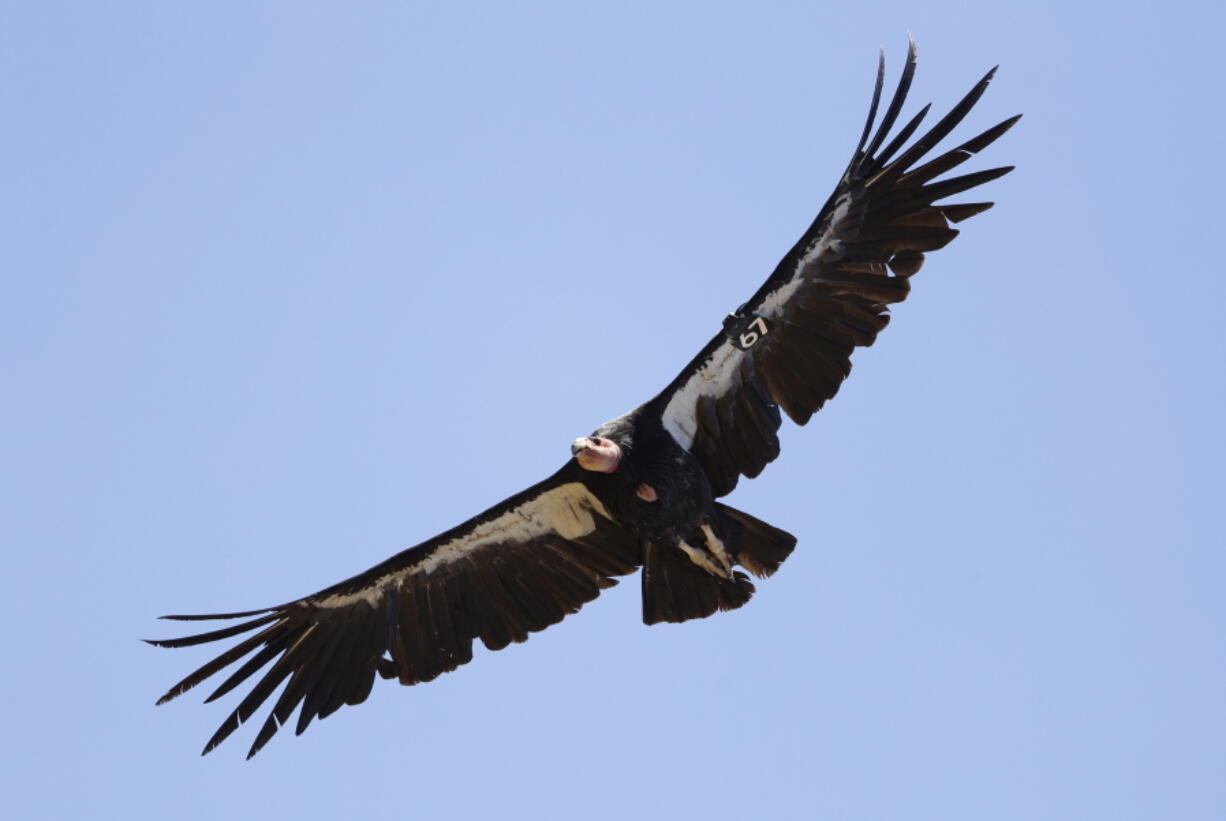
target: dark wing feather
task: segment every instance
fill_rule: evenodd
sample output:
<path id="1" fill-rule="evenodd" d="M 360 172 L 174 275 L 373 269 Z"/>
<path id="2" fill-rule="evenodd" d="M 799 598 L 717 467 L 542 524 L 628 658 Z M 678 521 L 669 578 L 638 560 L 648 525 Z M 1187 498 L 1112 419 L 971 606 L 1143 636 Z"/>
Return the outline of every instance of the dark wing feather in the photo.
<path id="1" fill-rule="evenodd" d="M 699 458 L 717 497 L 731 492 L 741 475 L 755 477 L 779 452 L 780 409 L 801 426 L 835 394 L 850 371 L 850 357 L 855 347 L 871 345 L 889 320 L 888 305 L 904 300 L 926 253 L 947 245 L 959 232 L 949 226 L 990 208 L 992 203 L 936 204 L 940 200 L 971 189 L 1011 171 L 1007 166 L 936 181 L 1001 136 L 1019 119 L 1011 118 L 919 166 L 925 155 L 960 123 L 987 88 L 995 69 L 982 78 L 951 111 L 907 147 L 927 111 L 927 105 L 886 143 L 899 116 L 914 75 L 917 55 L 912 41 L 902 76 L 877 131 L 873 132 L 884 76 L 880 64 L 868 120 L 853 158 L 832 195 L 809 228 L 755 294 L 729 321 L 726 328 L 738 328 L 760 316 L 768 330 L 746 349 L 732 342 L 737 331 L 719 333 L 651 404 L 672 436 Z"/>
<path id="2" fill-rule="evenodd" d="M 248 754 L 253 755 L 299 710 L 296 732 L 301 733 L 315 717 L 325 717 L 343 705 L 364 702 L 376 677 L 395 678 L 407 685 L 428 681 L 471 660 L 473 640 L 479 639 L 492 651 L 520 641 L 573 613 L 642 562 L 638 540 L 615 523 L 582 482 L 581 472 L 572 461 L 554 475 L 441 536 L 399 554 L 357 576 L 302 599 L 269 609 L 211 616 L 167 616 L 179 620 L 254 617 L 233 626 L 181 638 L 149 641 L 160 647 L 186 647 L 257 631 L 171 687 L 157 703 L 168 702 L 230 665 L 246 659 L 206 700 L 211 701 L 251 681 L 250 690 L 203 749 L 207 754 L 250 718 L 284 684 Z"/>

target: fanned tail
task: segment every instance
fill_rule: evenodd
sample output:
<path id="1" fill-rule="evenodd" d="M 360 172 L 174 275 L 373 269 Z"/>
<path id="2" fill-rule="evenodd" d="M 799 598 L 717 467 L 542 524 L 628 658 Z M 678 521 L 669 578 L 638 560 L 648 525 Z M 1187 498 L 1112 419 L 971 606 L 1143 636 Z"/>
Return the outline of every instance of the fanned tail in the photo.
<path id="1" fill-rule="evenodd" d="M 746 513 L 716 502 L 715 506 L 721 517 L 721 526 L 724 540 L 736 561 L 756 577 L 765 578 L 776 572 L 782 563 L 792 552 L 797 542 L 796 536 L 764 522 Z"/>
<path id="2" fill-rule="evenodd" d="M 716 612 L 739 608 L 751 598 L 756 588 L 744 573 L 735 571 L 732 580 L 714 575 L 696 564 L 675 547 L 662 547 L 648 541 L 644 544 L 642 577 L 643 621 L 648 625 L 664 622 L 676 623 L 710 616 Z"/>
<path id="3" fill-rule="evenodd" d="M 677 548 L 662 547 L 649 542 L 644 545 L 642 578 L 643 620 L 649 625 L 661 622 L 678 622 L 707 617 L 718 611 L 725 611 L 742 607 L 752 596 L 756 588 L 745 573 L 734 571 L 731 578 L 715 575 L 697 564 Z M 716 502 L 717 530 L 732 559 L 760 579 L 772 575 L 792 551 L 797 543 L 795 536 L 738 510 Z"/>

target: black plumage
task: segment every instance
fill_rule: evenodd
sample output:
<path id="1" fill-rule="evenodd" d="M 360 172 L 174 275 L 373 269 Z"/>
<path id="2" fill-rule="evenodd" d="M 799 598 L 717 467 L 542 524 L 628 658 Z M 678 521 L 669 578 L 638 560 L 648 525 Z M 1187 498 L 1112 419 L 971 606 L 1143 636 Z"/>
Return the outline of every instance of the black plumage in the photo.
<path id="1" fill-rule="evenodd" d="M 496 651 L 576 612 L 621 577 L 641 567 L 644 622 L 681 622 L 744 606 L 755 587 L 737 565 L 761 578 L 775 573 L 797 543 L 793 535 L 719 502 L 743 476 L 753 478 L 780 454 L 778 432 L 784 414 L 801 426 L 835 394 L 849 373 L 853 349 L 872 344 L 889 322 L 888 306 L 905 299 L 926 255 L 956 238 L 954 225 L 990 208 L 991 202 L 937 203 L 1008 173 L 1008 166 L 938 180 L 1001 136 L 1019 119 L 1011 118 L 919 165 L 922 159 L 960 123 L 987 88 L 993 69 L 930 130 L 910 142 L 930 108 L 926 106 L 891 137 L 914 76 L 916 57 L 913 43 L 898 85 L 874 131 L 885 73 L 881 60 L 867 121 L 848 168 L 815 220 L 749 301 L 728 317 L 713 338 L 658 396 L 574 442 L 573 457 L 553 475 L 441 535 L 395 555 L 379 565 L 317 593 L 265 610 L 198 616 L 166 616 L 174 620 L 243 619 L 235 625 L 181 638 L 153 640 L 160 647 L 184 647 L 252 634 L 171 687 L 157 703 L 169 701 L 235 663 L 244 662 L 205 700 L 212 701 L 246 684 L 250 689 L 209 740 L 205 753 L 224 740 L 280 690 L 249 751 L 252 756 L 299 710 L 296 733 L 345 705 L 363 702 L 379 676 L 408 685 L 428 681 L 471 660 L 474 640 Z"/>

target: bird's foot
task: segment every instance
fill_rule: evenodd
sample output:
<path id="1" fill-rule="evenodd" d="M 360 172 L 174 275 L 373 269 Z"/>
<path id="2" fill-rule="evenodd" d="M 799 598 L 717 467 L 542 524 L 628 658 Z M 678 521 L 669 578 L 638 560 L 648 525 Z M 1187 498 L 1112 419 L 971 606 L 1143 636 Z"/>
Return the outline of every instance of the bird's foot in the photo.
<path id="1" fill-rule="evenodd" d="M 722 575 L 732 579 L 732 560 L 722 541 L 715 534 L 710 525 L 702 524 L 701 529 L 707 542 L 707 546 L 710 553 L 723 568 Z"/>
<path id="2" fill-rule="evenodd" d="M 694 563 L 713 575 L 726 578 L 729 574 L 714 562 L 706 551 L 694 547 L 683 541 L 679 541 L 678 546 L 690 559 Z"/>

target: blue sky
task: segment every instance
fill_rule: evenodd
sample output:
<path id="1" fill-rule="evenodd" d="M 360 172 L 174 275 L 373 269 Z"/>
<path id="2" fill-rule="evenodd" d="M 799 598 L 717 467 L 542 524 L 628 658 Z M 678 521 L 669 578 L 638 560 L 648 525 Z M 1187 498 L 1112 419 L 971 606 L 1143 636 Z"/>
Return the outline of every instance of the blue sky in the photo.
<path id="1" fill-rule="evenodd" d="M 2 348 L 5 391 L 1 518 L 7 563 L 5 724 L 0 773 L 12 817 L 352 817 L 361 813 L 422 818 L 1218 819 L 1226 815 L 1226 567 L 1221 534 L 1223 342 L 1212 313 L 1221 303 L 1222 11 L 1208 4 L 937 3 L 591 4 L 41 3 L 6 6 L 0 31 Z M 174 634 L 157 614 L 264 607 L 317 590 L 453 525 L 557 468 L 572 439 L 657 392 L 766 275 L 823 202 L 856 144 L 880 45 L 895 77 L 910 30 L 921 48 L 913 102 L 949 106 L 992 64 L 1003 68 L 962 135 L 1023 111 L 1027 117 L 974 166 L 1018 165 L 988 193 L 999 204 L 931 258 L 876 347 L 859 353 L 844 391 L 804 429 L 785 429 L 782 457 L 730 501 L 800 537 L 798 551 L 744 610 L 681 626 L 642 627 L 634 578 L 558 626 L 422 687 L 377 686 L 371 698 L 243 760 L 253 727 L 202 760 L 196 753 L 234 702 L 201 706 L 197 693 L 155 710 L 153 700 L 208 653 L 151 649 L 136 639 Z"/>

